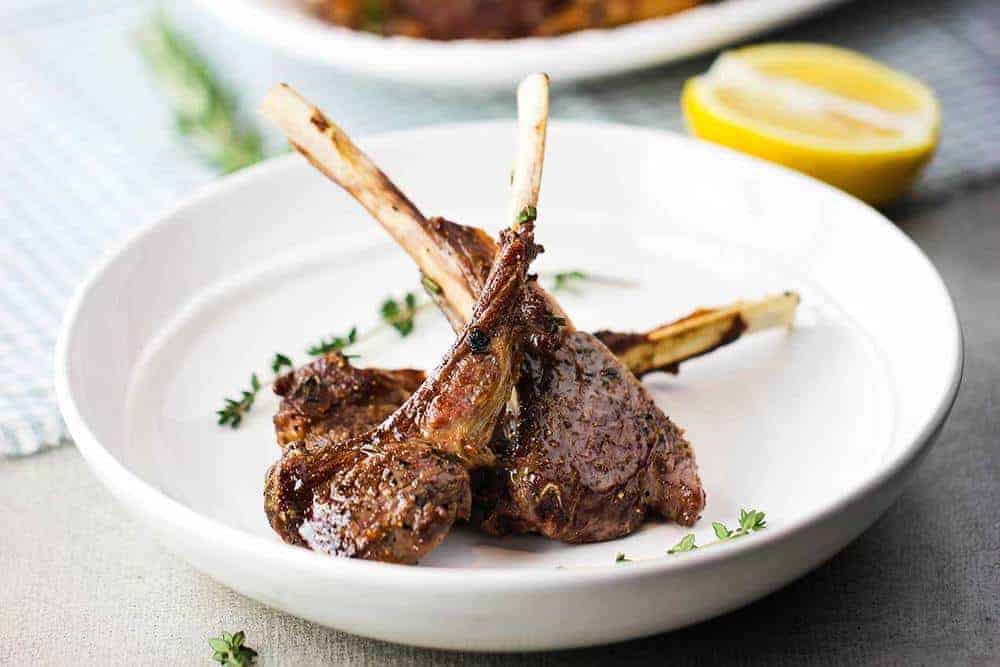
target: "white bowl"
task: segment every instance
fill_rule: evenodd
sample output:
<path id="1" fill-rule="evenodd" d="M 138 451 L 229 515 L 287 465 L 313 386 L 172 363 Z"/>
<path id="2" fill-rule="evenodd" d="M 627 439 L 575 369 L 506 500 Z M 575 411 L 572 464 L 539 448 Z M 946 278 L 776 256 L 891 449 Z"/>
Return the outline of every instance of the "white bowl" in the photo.
<path id="1" fill-rule="evenodd" d="M 558 82 L 611 74 L 666 63 L 751 37 L 840 3 L 845 0 L 730 0 L 701 6 L 677 14 L 605 30 L 587 30 L 556 37 L 509 40 L 458 40 L 445 42 L 401 37 L 385 38 L 328 24 L 304 12 L 299 0 L 200 0 L 202 5 L 226 23 L 259 40 L 306 60 L 359 73 L 415 83 L 471 87 L 511 87 L 529 72 L 546 71 Z"/>
<path id="2" fill-rule="evenodd" d="M 742 506 L 767 511 L 768 528 L 718 547 L 668 557 L 664 552 L 686 532 L 678 526 L 652 522 L 637 534 L 612 542 L 571 547 L 535 537 L 492 539 L 460 527 L 419 567 L 330 558 L 281 543 L 265 524 L 261 495 L 264 470 L 278 456 L 270 421 L 277 402 L 266 390 L 240 430 L 220 429 L 213 418 L 223 396 L 232 395 L 279 350 L 304 361 L 306 345 L 323 336 L 372 323 L 381 297 L 417 287 L 412 264 L 353 201 L 294 155 L 276 159 L 212 185 L 145 228 L 99 266 L 73 300 L 57 349 L 57 384 L 60 406 L 79 449 L 106 486 L 171 549 L 197 568 L 245 595 L 324 625 L 395 642 L 469 650 L 549 649 L 605 643 L 669 630 L 725 612 L 767 594 L 819 565 L 867 528 L 896 498 L 938 432 L 956 395 L 962 366 L 961 335 L 952 302 L 935 269 L 907 237 L 871 208 L 819 182 L 739 154 L 667 133 L 616 126 L 553 123 L 536 235 L 547 247 L 538 269 L 582 268 L 639 282 L 634 290 L 591 284 L 559 298 L 581 327 L 644 328 L 707 305 L 794 288 L 804 297 L 795 329 L 754 335 L 684 366 L 680 375 L 651 377 L 646 385 L 694 443 L 708 496 L 707 512 L 695 528 L 700 544 L 712 540 L 711 521 L 731 522 Z M 426 211 L 496 230 L 501 222 L 514 134 L 510 123 L 483 123 L 398 132 L 360 143 Z M 435 363 L 453 337 L 441 318 L 428 312 L 407 340 L 384 338 L 359 350 L 365 363 L 390 366 Z M 637 562 L 615 565 L 619 550 Z"/>

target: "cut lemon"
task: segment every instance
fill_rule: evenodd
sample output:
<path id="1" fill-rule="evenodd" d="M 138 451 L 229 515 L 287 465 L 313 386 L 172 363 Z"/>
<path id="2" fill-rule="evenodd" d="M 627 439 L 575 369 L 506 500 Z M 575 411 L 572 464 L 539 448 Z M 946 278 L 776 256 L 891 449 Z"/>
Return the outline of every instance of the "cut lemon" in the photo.
<path id="1" fill-rule="evenodd" d="M 938 141 L 940 122 L 939 106 L 932 92 L 924 84 L 852 51 L 823 45 L 801 44 L 771 44 L 723 52 L 706 74 L 690 79 L 685 85 L 681 103 L 688 126 L 693 135 L 799 170 L 834 185 L 873 205 L 885 204 L 909 187 L 933 154 Z"/>

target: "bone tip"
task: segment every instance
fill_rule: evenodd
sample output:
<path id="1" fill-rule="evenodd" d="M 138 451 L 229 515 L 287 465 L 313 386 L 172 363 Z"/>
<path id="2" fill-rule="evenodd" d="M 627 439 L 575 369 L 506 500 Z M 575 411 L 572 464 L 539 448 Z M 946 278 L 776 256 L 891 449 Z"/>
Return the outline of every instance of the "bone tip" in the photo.
<path id="1" fill-rule="evenodd" d="M 518 96 L 529 95 L 538 96 L 546 94 L 549 86 L 550 80 L 549 75 L 543 72 L 530 74 L 522 79 L 518 87 Z"/>
<path id="2" fill-rule="evenodd" d="M 272 118 L 276 110 L 280 106 L 282 99 L 286 99 L 290 95 L 297 95 L 295 88 L 284 82 L 279 82 L 269 90 L 261 101 L 258 107 L 258 113 L 268 118 Z"/>

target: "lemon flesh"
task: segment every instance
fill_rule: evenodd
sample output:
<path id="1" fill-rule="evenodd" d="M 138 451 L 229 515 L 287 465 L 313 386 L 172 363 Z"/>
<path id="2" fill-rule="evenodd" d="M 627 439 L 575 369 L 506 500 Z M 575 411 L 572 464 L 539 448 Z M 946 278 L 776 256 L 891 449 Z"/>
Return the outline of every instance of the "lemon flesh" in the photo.
<path id="1" fill-rule="evenodd" d="M 939 139 L 940 111 L 932 92 L 920 82 L 851 51 L 828 46 L 804 44 L 773 44 L 723 52 L 707 73 L 685 83 L 682 101 L 686 122 L 694 135 L 791 167 L 825 181 L 877 206 L 889 202 L 910 186 L 932 155 Z"/>

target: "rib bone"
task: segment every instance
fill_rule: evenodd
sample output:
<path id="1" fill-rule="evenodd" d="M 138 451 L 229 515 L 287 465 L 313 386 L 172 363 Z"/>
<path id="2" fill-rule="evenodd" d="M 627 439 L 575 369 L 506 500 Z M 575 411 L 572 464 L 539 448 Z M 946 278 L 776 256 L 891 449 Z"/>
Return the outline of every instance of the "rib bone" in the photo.
<path id="1" fill-rule="evenodd" d="M 283 130 L 292 146 L 317 168 L 358 200 L 417 264 L 421 272 L 436 288 L 430 293 L 457 332 L 468 319 L 496 251 L 496 244 L 484 231 L 437 218 L 428 219 L 338 127 L 288 85 L 282 83 L 269 92 L 259 110 Z M 678 363 L 707 353 L 737 338 L 723 341 L 723 333 L 735 331 L 736 312 L 747 326 L 736 337 L 768 328 L 789 325 L 794 318 L 798 295 L 773 297 L 757 302 L 735 304 L 708 312 L 700 310 L 676 322 L 639 334 L 623 334 L 606 330 L 597 334 L 637 376 L 658 370 L 675 372 Z M 510 215 L 515 221 L 530 199 L 537 204 L 548 106 L 548 78 L 540 74 L 527 78 L 519 88 L 519 163 L 535 164 L 536 168 L 517 170 Z M 568 316 L 545 291 L 534 284 L 533 291 L 544 298 L 548 307 L 569 324 Z M 724 327 L 718 327 L 728 317 Z"/>
<path id="2" fill-rule="evenodd" d="M 638 377 L 656 371 L 678 373 L 680 363 L 708 353 L 736 341 L 744 335 L 776 327 L 788 327 L 792 325 L 800 296 L 794 292 L 785 292 L 756 301 L 740 301 L 723 308 L 700 309 L 682 318 L 644 333 L 619 333 L 611 331 L 599 331 L 594 334 Z"/>

